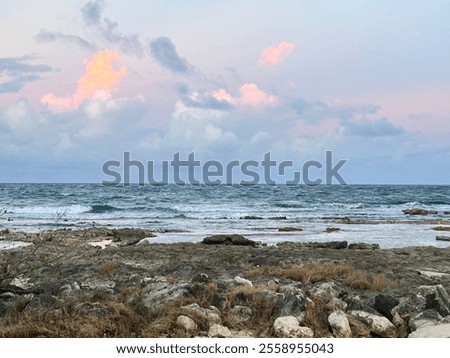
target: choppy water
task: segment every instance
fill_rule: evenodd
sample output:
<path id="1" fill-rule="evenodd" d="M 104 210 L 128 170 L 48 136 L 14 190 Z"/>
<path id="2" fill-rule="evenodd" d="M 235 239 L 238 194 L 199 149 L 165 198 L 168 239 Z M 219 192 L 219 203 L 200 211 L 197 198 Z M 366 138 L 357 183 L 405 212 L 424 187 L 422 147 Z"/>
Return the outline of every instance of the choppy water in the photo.
<path id="1" fill-rule="evenodd" d="M 351 242 L 377 242 L 383 247 L 397 247 L 419 245 L 429 245 L 447 247 L 449 243 L 435 241 L 436 232 L 430 229 L 435 225 L 428 223 L 430 219 L 441 219 L 450 221 L 450 216 L 442 213 L 450 210 L 450 186 L 392 186 L 384 185 L 316 186 L 193 186 L 181 187 L 173 185 L 165 186 L 135 186 L 123 187 L 101 186 L 97 184 L 0 184 L 0 208 L 4 208 L 0 216 L 0 227 L 12 230 L 35 231 L 62 227 L 83 228 L 92 226 L 139 227 L 161 231 L 157 238 L 151 240 L 159 242 L 200 241 L 204 236 L 217 233 L 241 233 L 250 238 L 272 243 L 283 241 L 318 241 L 347 240 Z M 439 210 L 437 215 L 418 217 L 406 217 L 401 209 L 417 207 Z M 343 217 L 379 223 L 351 225 L 340 223 Z M 305 231 L 293 233 L 279 233 L 278 228 L 283 226 L 301 227 Z M 341 231 L 330 234 L 323 232 L 327 226 L 340 227 Z M 261 220 L 243 220 L 239 218 L 248 215 L 259 216 Z M 288 220 L 273 220 L 284 215 Z M 183 232 L 162 232 L 166 230 Z M 405 224 L 405 220 L 415 222 Z"/>

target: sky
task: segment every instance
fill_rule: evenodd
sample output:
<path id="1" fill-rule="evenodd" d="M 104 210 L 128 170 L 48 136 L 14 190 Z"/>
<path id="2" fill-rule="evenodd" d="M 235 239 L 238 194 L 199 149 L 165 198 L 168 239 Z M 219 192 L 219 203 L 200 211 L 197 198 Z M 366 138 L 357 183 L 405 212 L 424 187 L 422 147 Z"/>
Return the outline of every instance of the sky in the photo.
<path id="1" fill-rule="evenodd" d="M 275 161 L 291 160 L 299 169 L 305 161 L 314 160 L 324 163 L 326 151 L 332 151 L 334 161 L 347 160 L 340 173 L 348 184 L 450 184 L 450 1 L 389 0 L 369 1 L 351 0 L 340 2 L 330 0 L 234 1 L 137 1 L 100 0 L 94 1 L 18 0 L 0 4 L 0 182 L 100 182 L 107 178 L 102 171 L 102 164 L 111 160 L 122 161 L 125 151 L 135 160 L 159 162 L 172 159 L 177 151 L 183 159 L 193 152 L 199 161 L 216 160 L 225 164 L 231 161 L 261 160 L 268 151 Z"/>

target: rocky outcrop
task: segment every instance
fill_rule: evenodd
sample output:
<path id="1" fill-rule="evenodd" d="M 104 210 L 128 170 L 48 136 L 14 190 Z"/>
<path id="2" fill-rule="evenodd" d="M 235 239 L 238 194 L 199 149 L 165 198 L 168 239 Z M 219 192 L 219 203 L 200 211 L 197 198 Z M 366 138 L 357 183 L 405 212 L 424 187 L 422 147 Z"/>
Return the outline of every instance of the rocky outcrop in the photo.
<path id="1" fill-rule="evenodd" d="M 348 245 L 348 249 L 351 250 L 376 250 L 380 249 L 380 248 L 379 244 L 358 243 L 357 243 L 352 243 Z"/>
<path id="2" fill-rule="evenodd" d="M 450 236 L 438 235 L 436 237 L 437 242 L 438 241 L 450 241 Z"/>
<path id="3" fill-rule="evenodd" d="M 294 227 L 282 227 L 277 230 L 280 232 L 300 232 L 304 230 L 302 228 Z"/>
<path id="4" fill-rule="evenodd" d="M 96 336 L 115 335 L 121 321 L 133 328 L 129 336 L 135 337 L 151 335 L 193 337 L 397 337 L 412 337 L 445 336 L 450 322 L 450 277 L 448 273 L 448 249 L 426 247 L 374 250 L 369 246 L 351 246 L 344 242 L 286 243 L 275 246 L 253 248 L 254 242 L 238 235 L 221 235 L 209 241 L 214 245 L 187 243 L 140 246 L 119 244 L 132 237 L 141 238 L 139 231 L 114 232 L 109 229 L 96 229 L 80 233 L 69 233 L 63 238 L 62 233 L 47 233 L 52 241 L 45 241 L 39 255 L 28 261 L 21 261 L 32 252 L 32 247 L 0 253 L 0 262 L 24 262 L 19 266 L 23 274 L 1 281 L 0 288 L 0 328 L 3 335 L 12 330 L 4 325 L 26 315 L 27 320 L 45 318 L 45 322 L 37 322 L 44 328 L 35 335 L 45 336 L 53 329 L 47 323 L 61 318 L 61 322 L 82 322 L 88 317 L 98 325 L 107 320 L 114 330 L 107 329 Z M 387 284 L 380 291 L 371 285 L 357 285 L 351 274 L 362 274 L 361 279 L 369 281 L 382 271 Z M 115 239 L 116 248 L 96 250 L 86 244 L 91 241 L 107 240 Z M 58 261 L 58 244 L 68 253 Z M 104 270 L 104 263 L 114 264 L 112 270 Z M 313 272 L 304 271 L 310 266 Z"/>
<path id="5" fill-rule="evenodd" d="M 203 244 L 216 245 L 233 245 L 250 246 L 255 247 L 257 243 L 255 241 L 248 239 L 241 235 L 236 234 L 232 234 L 230 235 L 214 235 L 207 237 L 205 237 L 202 241 Z"/>
<path id="6" fill-rule="evenodd" d="M 432 215 L 437 214 L 437 211 L 435 210 L 429 210 L 421 208 L 412 208 L 408 209 L 403 209 L 402 212 L 406 215 Z"/>

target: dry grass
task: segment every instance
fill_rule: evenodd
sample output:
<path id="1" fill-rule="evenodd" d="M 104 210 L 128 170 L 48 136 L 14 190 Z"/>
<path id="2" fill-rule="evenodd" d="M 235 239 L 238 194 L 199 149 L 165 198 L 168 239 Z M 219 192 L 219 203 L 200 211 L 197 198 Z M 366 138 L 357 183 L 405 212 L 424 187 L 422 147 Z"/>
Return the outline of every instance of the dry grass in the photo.
<path id="1" fill-rule="evenodd" d="M 360 270 L 351 270 L 347 275 L 345 282 L 345 284 L 353 288 L 358 289 L 362 289 L 366 290 L 370 288 L 370 282 L 368 281 L 368 277 L 366 273 Z"/>
<path id="2" fill-rule="evenodd" d="M 6 319 L 0 322 L 0 333 L 1 337 L 13 337 L 22 338 L 45 337 L 63 338 L 76 337 L 82 338 L 97 337 L 137 337 L 147 324 L 145 318 L 136 313 L 131 307 L 115 301 L 108 301 L 103 303 L 108 313 L 104 316 L 98 316 L 90 314 L 61 314 L 54 310 L 47 309 L 43 309 L 36 311 L 23 312 L 20 316 L 14 317 L 10 316 Z M 70 306 L 65 308 L 70 310 Z"/>
<path id="3" fill-rule="evenodd" d="M 330 336 L 330 332 L 329 328 L 328 319 L 329 312 L 324 301 L 320 299 L 316 299 L 314 302 L 309 304 L 305 314 L 303 325 L 304 325 L 312 329 L 314 332 L 315 337 L 326 337 Z"/>
<path id="4" fill-rule="evenodd" d="M 388 287 L 388 281 L 385 276 L 386 275 L 380 274 L 375 274 L 373 275 L 372 276 L 371 285 L 370 289 L 373 291 L 381 291 L 386 288 L 387 285 Z"/>
<path id="5" fill-rule="evenodd" d="M 223 322 L 229 327 L 236 330 L 247 330 L 255 332 L 256 336 L 269 336 L 272 328 L 272 320 L 271 320 L 276 302 L 271 296 L 267 295 L 265 291 L 258 287 L 246 286 L 233 286 L 226 292 L 224 302 L 222 306 L 222 312 L 224 312 Z M 236 305 L 247 306 L 252 310 L 253 314 L 251 319 L 247 322 L 243 322 L 235 315 L 229 313 L 229 310 Z"/>
<path id="6" fill-rule="evenodd" d="M 264 276 L 269 276 L 289 279 L 304 283 L 315 283 L 332 279 L 345 278 L 345 284 L 353 288 L 376 291 L 382 291 L 389 283 L 383 274 L 369 274 L 357 269 L 350 265 L 338 263 L 327 264 L 316 262 L 312 262 L 304 265 L 293 265 L 287 268 L 279 268 L 271 266 L 259 267 L 248 271 L 245 276 L 248 278 L 252 278 Z"/>
<path id="7" fill-rule="evenodd" d="M 344 275 L 353 270 L 353 267 L 345 264 L 325 264 L 316 262 L 312 262 L 304 265 L 293 265 L 287 268 L 268 267 L 268 266 L 256 268 L 247 272 L 245 276 L 248 278 L 252 278 L 264 276 L 282 277 L 305 283 L 313 283 L 326 280 Z"/>
<path id="8" fill-rule="evenodd" d="M 116 261 L 112 260 L 109 260 L 104 262 L 99 266 L 98 271 L 98 273 L 104 276 L 111 274 L 117 267 L 118 265 Z"/>

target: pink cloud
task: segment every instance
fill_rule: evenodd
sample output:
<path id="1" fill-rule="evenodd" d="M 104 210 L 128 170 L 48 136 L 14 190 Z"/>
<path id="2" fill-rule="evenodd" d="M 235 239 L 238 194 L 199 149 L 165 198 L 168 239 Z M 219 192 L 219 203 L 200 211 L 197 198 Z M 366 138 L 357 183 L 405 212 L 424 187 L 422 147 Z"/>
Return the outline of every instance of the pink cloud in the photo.
<path id="1" fill-rule="evenodd" d="M 114 51 L 108 50 L 104 50 L 96 52 L 91 61 L 85 61 L 86 73 L 78 80 L 77 89 L 73 95 L 63 97 L 59 97 L 52 93 L 48 93 L 41 98 L 41 103 L 52 108 L 67 110 L 72 110 L 77 108 L 86 100 L 97 96 L 96 93 L 100 93 L 103 96 L 110 96 L 121 82 L 127 73 L 127 68 L 123 66 L 116 70 L 113 68 L 113 64 L 120 60 L 120 55 Z"/>
<path id="2" fill-rule="evenodd" d="M 223 89 L 216 90 L 212 94 L 213 97 L 220 101 L 224 100 L 232 104 L 256 106 L 271 106 L 276 105 L 278 101 L 278 97 L 268 94 L 262 90 L 258 88 L 257 84 L 251 83 L 244 83 L 239 89 L 240 97 L 234 97 Z"/>
<path id="3" fill-rule="evenodd" d="M 258 88 L 256 84 L 252 83 L 244 83 L 240 88 L 240 97 L 238 101 L 243 104 L 255 106 L 270 106 L 275 105 L 277 101 L 277 97 L 266 93 Z"/>
<path id="4" fill-rule="evenodd" d="M 278 46 L 265 48 L 262 53 L 259 63 L 260 65 L 264 65 L 271 66 L 280 64 L 284 59 L 287 56 L 292 53 L 295 47 L 294 43 L 282 41 Z"/>

